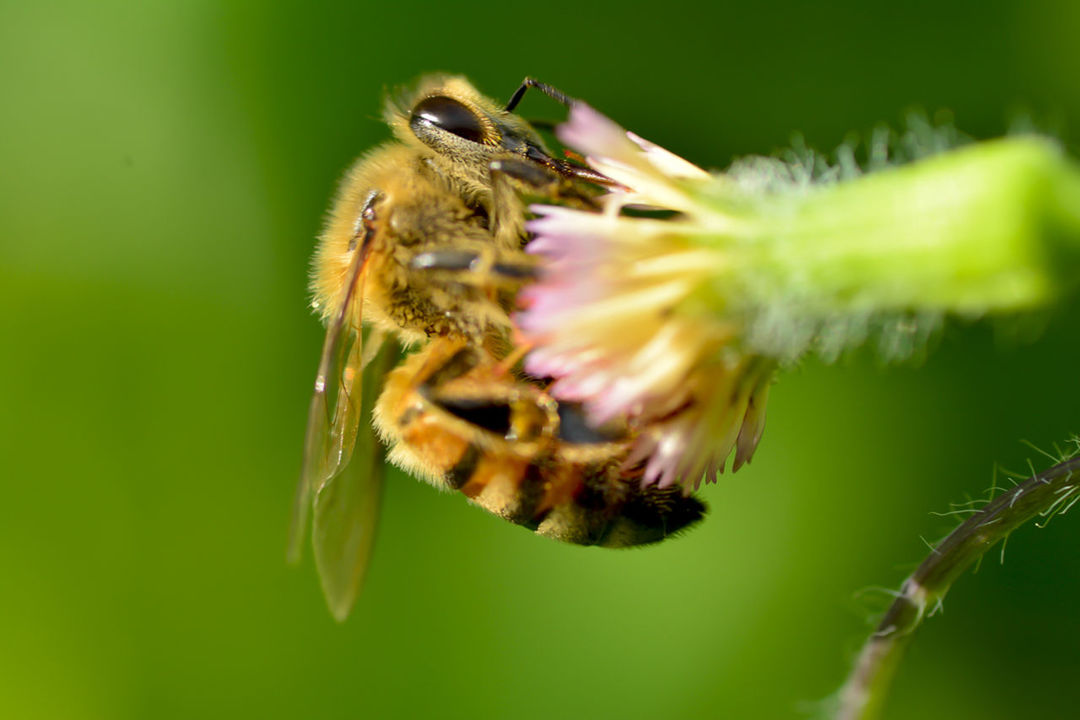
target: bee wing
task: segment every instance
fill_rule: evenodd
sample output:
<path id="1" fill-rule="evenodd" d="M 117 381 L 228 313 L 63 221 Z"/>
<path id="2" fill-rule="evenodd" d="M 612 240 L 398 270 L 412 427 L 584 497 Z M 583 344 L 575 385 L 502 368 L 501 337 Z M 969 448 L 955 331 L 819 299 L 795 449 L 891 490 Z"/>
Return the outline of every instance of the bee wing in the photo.
<path id="1" fill-rule="evenodd" d="M 315 560 L 328 606 L 337 621 L 344 621 L 355 603 L 363 583 L 376 532 L 385 464 L 382 451 L 370 421 L 372 407 L 377 399 L 380 382 L 398 355 L 396 342 L 368 337 L 379 344 L 373 358 L 367 355 L 367 364 L 357 350 L 360 345 L 359 336 L 349 353 L 356 358 L 352 367 L 365 366 L 360 378 L 350 378 L 350 385 L 341 390 L 349 393 L 349 415 L 340 422 L 341 432 L 348 434 L 339 440 L 333 432 L 334 448 L 342 448 L 335 472 L 314 489 L 312 541 Z"/>
<path id="2" fill-rule="evenodd" d="M 368 254 L 364 245 L 357 251 L 348 272 L 341 309 L 328 326 L 309 410 L 301 475 L 297 490 L 289 546 L 289 559 L 295 563 L 300 558 L 309 518 L 313 510 L 312 541 L 316 564 L 331 613 L 339 620 L 345 620 L 360 589 L 373 540 L 381 490 L 383 460 L 370 423 L 360 421 L 369 415 L 376 388 L 371 386 L 381 377 L 374 365 L 381 365 L 385 356 L 396 355 L 376 337 L 370 337 L 365 356 L 363 331 L 359 327 L 363 298 L 364 271 Z M 378 355 L 381 362 L 369 362 Z"/>

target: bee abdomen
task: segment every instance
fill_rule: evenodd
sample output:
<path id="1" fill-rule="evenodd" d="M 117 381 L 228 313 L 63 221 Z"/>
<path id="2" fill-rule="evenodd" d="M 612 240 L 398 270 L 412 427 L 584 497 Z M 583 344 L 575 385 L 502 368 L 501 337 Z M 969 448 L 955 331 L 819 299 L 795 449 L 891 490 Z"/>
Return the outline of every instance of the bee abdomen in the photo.
<path id="1" fill-rule="evenodd" d="M 556 406 L 540 389 L 498 371 L 491 357 L 485 362 L 478 349 L 449 339 L 432 343 L 427 352 L 414 355 L 389 375 L 375 412 L 375 421 L 395 463 L 445 489 L 458 491 L 485 510 L 548 537 L 573 544 L 624 547 L 657 543 L 700 520 L 706 508 L 697 498 L 683 495 L 680 488 L 641 487 L 641 469 L 628 473 L 621 468 L 629 446 L 625 436 L 609 429 L 589 426 L 579 406 L 561 403 Z"/>
<path id="2" fill-rule="evenodd" d="M 684 496 L 679 488 L 640 487 L 640 478 L 625 479 L 620 476 L 614 463 L 578 465 L 550 453 L 527 460 L 523 458 L 494 457 L 473 443 L 468 446 L 444 475 L 446 486 L 461 492 L 489 512 L 550 538 L 575 544 L 611 547 L 628 547 L 659 542 L 703 518 L 705 505 L 694 496 Z"/>
<path id="3" fill-rule="evenodd" d="M 684 496 L 678 488 L 640 487 L 638 477 L 628 480 L 610 476 L 602 478 L 585 478 L 579 493 L 569 501 L 553 509 L 537 528 L 538 534 L 566 542 L 607 547 L 629 547 L 659 542 L 702 519 L 706 506 L 694 496 Z"/>
<path id="4" fill-rule="evenodd" d="M 658 542 L 686 528 L 702 519 L 706 510 L 706 505 L 694 496 L 684 496 L 679 488 L 660 489 L 650 486 L 644 490 L 640 490 L 623 505 L 621 513 L 613 520 L 601 544 L 606 547 L 627 547 Z"/>
<path id="5" fill-rule="evenodd" d="M 502 458 L 482 454 L 473 444 L 463 455 L 463 460 L 473 453 L 478 457 L 471 474 L 458 489 L 475 503 L 490 512 L 516 524 L 535 529 L 546 512 L 543 505 L 549 482 L 539 464 L 520 458 Z M 448 483 L 457 482 L 458 477 L 453 468 L 447 475 Z M 454 468 L 462 466 L 460 462 Z"/>

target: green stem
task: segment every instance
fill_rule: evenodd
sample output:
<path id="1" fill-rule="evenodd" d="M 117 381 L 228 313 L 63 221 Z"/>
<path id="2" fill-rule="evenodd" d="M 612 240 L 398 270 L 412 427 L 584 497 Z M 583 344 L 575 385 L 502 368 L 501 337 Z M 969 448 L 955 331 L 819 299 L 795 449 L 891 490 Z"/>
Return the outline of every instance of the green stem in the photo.
<path id="1" fill-rule="evenodd" d="M 872 720 L 879 717 L 892 681 L 907 645 L 924 618 L 935 611 L 957 577 L 994 545 L 1023 523 L 1038 515 L 1053 515 L 1066 509 L 1080 490 L 1080 485 L 1071 484 L 1075 474 L 1080 474 L 1080 456 L 1058 464 L 999 496 L 969 518 L 941 542 L 903 584 L 899 594 L 861 650 L 850 676 L 841 693 L 837 720 Z"/>
<path id="2" fill-rule="evenodd" d="M 870 331 L 899 329 L 886 345 L 912 331 L 917 338 L 944 317 L 1017 313 L 1054 304 L 1080 281 L 1080 166 L 1048 138 L 1012 137 L 973 145 L 844 181 L 765 192 L 746 189 L 721 176 L 696 188 L 702 205 L 729 225 L 676 226 L 690 244 L 706 248 L 718 257 L 717 268 L 695 294 L 695 307 L 737 319 L 746 329 L 743 340 L 751 351 L 785 360 L 796 357 L 812 347 L 816 337 L 826 357 L 863 341 Z"/>
<path id="3" fill-rule="evenodd" d="M 845 311 L 854 308 L 925 310 L 967 314 L 1019 310 L 1051 302 L 1067 284 L 1075 283 L 1080 235 L 1080 170 L 1049 141 L 1035 138 L 1015 138 L 987 142 L 817 190 L 794 204 L 786 215 L 779 207 L 770 220 L 774 242 L 762 244 L 771 253 L 772 267 L 780 271 L 781 289 L 805 282 L 824 310 Z M 1072 261 L 1062 268 L 1063 255 Z"/>

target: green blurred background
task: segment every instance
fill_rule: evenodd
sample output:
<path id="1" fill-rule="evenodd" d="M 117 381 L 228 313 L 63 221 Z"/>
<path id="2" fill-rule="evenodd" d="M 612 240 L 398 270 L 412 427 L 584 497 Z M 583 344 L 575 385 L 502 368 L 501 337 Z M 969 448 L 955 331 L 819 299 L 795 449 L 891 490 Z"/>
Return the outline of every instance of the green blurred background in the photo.
<path id="1" fill-rule="evenodd" d="M 336 625 L 323 605 L 310 559 L 298 570 L 284 565 L 285 540 L 308 398 L 322 332 L 307 308 L 307 260 L 337 178 L 355 155 L 388 136 L 378 119 L 383 91 L 433 69 L 464 73 L 490 94 L 505 99 L 528 73 L 584 98 L 630 128 L 708 167 L 785 145 L 795 130 L 825 149 L 882 121 L 896 124 L 911 106 L 955 111 L 958 127 L 979 138 L 1001 134 L 1017 109 L 1054 124 L 1074 149 L 1080 112 L 1080 5 L 1070 0 L 807 4 L 788 2 L 506 4 L 19 2 L 0 2 L 0 426 L 0 718 L 799 717 L 836 689 L 884 596 L 952 523 L 930 514 L 989 487 L 995 462 L 1018 469 L 1046 463 L 1020 439 L 1046 446 L 1080 430 L 1077 302 L 1034 324 L 952 326 L 920 366 L 881 368 L 868 353 L 831 367 L 811 361 L 784 376 L 772 395 L 768 428 L 754 465 L 703 492 L 713 511 L 701 528 L 656 548 L 622 552 L 565 547 L 534 536 L 393 471 L 388 480 L 383 525 L 367 588 L 349 623 Z M 1080 670 L 1080 527 L 1068 515 L 1041 531 L 1025 528 L 977 574 L 965 576 L 913 645 L 889 707 L 889 718 L 1069 716 L 1076 702 L 1067 688 Z M 559 117 L 553 102 L 530 96 L 525 115 Z"/>

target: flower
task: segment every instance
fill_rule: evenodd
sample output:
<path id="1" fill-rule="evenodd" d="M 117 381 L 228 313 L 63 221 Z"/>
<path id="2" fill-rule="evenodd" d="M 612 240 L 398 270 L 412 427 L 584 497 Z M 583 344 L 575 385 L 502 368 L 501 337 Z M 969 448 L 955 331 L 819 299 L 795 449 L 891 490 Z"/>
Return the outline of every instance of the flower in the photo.
<path id="1" fill-rule="evenodd" d="M 735 448 L 734 469 L 749 461 L 763 430 L 767 393 L 776 363 L 739 350 L 737 323 L 701 310 L 702 289 L 729 263 L 723 250 L 699 245 L 690 240 L 697 233 L 730 231 L 735 225 L 730 218 L 702 204 L 687 188 L 713 181 L 709 174 L 681 158 L 622 129 L 584 104 L 572 107 L 569 122 L 558 130 L 561 141 L 585 154 L 590 165 L 622 186 L 604 196 L 602 213 L 550 206 L 533 207 L 539 217 L 528 224 L 535 237 L 526 250 L 547 257 L 547 270 L 540 281 L 522 291 L 523 312 L 518 315 L 519 328 L 535 348 L 526 359 L 526 370 L 535 375 L 556 378 L 550 390 L 559 399 L 583 402 L 592 420 L 600 424 L 617 417 L 629 420 L 638 431 L 627 465 L 644 462 L 643 482 L 696 487 L 702 479 L 714 480 Z M 638 207 L 661 208 L 675 213 L 667 219 L 635 217 L 625 213 Z"/>
<path id="2" fill-rule="evenodd" d="M 853 165 L 854 148 L 842 148 L 839 166 L 829 167 L 820 155 L 792 155 L 793 163 L 759 158 L 737 163 L 726 173 L 712 174 L 622 128 L 584 104 L 575 104 L 557 134 L 563 143 L 584 155 L 589 165 L 615 182 L 600 199 L 601 211 L 538 205 L 528 227 L 535 237 L 526 250 L 548 259 L 542 279 L 522 291 L 518 325 L 532 349 L 524 366 L 535 376 L 554 378 L 550 391 L 558 398 L 581 402 L 597 424 L 618 417 L 635 431 L 627 466 L 643 463 L 642 482 L 691 488 L 715 479 L 734 452 L 733 470 L 750 460 L 762 434 L 769 386 L 779 368 L 813 350 L 827 361 L 873 338 L 888 360 L 916 353 L 944 317 L 1013 313 L 1053 303 L 1080 277 L 1080 168 L 1047 138 L 1014 137 L 948 150 L 935 134 L 930 149 L 905 166 L 882 164 L 888 139 L 876 133 L 869 151 L 876 171 L 865 174 Z"/>

